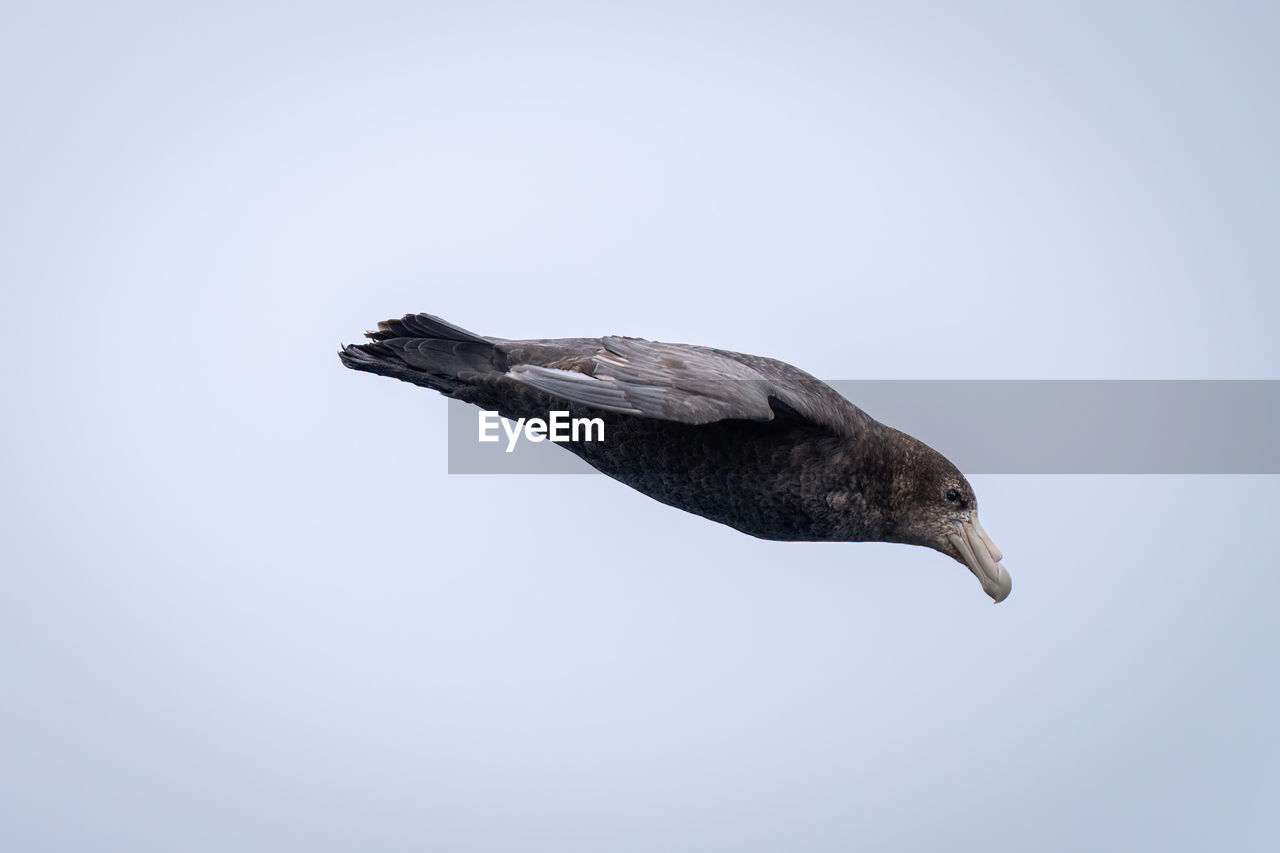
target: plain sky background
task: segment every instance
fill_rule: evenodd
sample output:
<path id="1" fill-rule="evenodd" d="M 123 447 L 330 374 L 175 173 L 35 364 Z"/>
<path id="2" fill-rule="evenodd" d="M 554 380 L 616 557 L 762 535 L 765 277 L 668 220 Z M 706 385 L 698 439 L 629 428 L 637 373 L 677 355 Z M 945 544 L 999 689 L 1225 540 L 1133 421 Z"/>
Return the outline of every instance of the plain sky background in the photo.
<path id="1" fill-rule="evenodd" d="M 993 607 L 966 570 L 934 552 L 901 546 L 765 543 L 653 502 L 603 477 L 446 476 L 444 400 L 423 389 L 341 369 L 334 349 L 385 317 L 421 310 L 502 337 L 630 334 L 773 355 L 830 378 L 1279 378 L 1280 23 L 1273 3 L 204 4 L 7 4 L 0 40 L 5 455 L 0 496 L 0 848 L 9 851 L 884 851 L 1275 850 L 1280 779 L 1275 477 L 976 476 L 984 519 L 1016 581 L 1011 599 Z"/>

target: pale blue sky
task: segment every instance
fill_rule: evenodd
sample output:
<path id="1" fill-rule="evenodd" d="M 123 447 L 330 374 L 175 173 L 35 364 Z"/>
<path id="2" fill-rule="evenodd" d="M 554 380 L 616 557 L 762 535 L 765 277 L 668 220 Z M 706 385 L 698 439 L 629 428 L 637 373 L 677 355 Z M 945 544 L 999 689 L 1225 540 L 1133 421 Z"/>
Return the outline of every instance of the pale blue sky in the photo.
<path id="1" fill-rule="evenodd" d="M 20 851 L 274 851 L 1271 850 L 1280 795 L 1274 515 L 1280 477 L 974 477 L 985 522 L 1016 579 L 1012 598 L 993 607 L 965 569 L 932 552 L 900 546 L 764 543 L 660 505 L 602 477 L 447 477 L 444 401 L 421 389 L 341 369 L 333 351 L 384 317 L 427 310 L 485 334 L 519 337 L 623 333 L 773 355 L 830 378 L 1278 378 L 1280 21 L 1270 4 L 1061 3 L 703 4 L 230 4 L 198 9 L 159 3 L 26 5 L 9 9 L 0 39 L 6 364 L 6 474 L 0 478 L 0 849 Z"/>

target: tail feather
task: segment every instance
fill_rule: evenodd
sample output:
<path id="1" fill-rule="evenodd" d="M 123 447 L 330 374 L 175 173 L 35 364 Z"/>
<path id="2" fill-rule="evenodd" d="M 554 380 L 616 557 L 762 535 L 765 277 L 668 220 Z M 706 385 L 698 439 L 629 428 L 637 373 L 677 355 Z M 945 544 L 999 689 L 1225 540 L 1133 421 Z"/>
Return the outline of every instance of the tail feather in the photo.
<path id="1" fill-rule="evenodd" d="M 382 321 L 377 331 L 366 332 L 372 343 L 344 345 L 338 354 L 344 365 L 353 369 L 392 377 L 450 394 L 483 374 L 505 371 L 505 359 L 492 342 L 432 315 L 411 313 L 398 320 Z"/>
<path id="2" fill-rule="evenodd" d="M 427 314 L 406 314 L 402 318 L 383 321 L 378 324 L 378 330 L 365 332 L 366 336 L 376 341 L 380 341 L 395 338 L 421 338 L 482 343 L 490 343 L 485 338 L 447 322 L 441 318 Z"/>
<path id="3" fill-rule="evenodd" d="M 396 355 L 412 367 L 434 374 L 451 376 L 465 380 L 474 378 L 478 374 L 492 372 L 496 367 L 494 346 L 487 342 L 455 341 L 435 339 L 407 338 L 394 338 L 383 342 L 384 346 L 397 348 Z"/>

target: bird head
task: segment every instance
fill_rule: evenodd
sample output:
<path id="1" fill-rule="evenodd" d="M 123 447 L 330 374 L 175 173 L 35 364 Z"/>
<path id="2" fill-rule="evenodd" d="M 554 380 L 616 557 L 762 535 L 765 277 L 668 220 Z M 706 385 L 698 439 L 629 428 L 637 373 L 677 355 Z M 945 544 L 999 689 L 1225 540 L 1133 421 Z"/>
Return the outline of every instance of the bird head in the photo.
<path id="1" fill-rule="evenodd" d="M 951 557 L 964 565 L 976 576 L 985 592 L 996 602 L 1004 600 L 1011 592 L 1011 577 L 1001 562 L 1003 555 L 979 523 L 977 501 L 972 486 L 954 465 L 941 454 L 912 437 L 906 444 L 905 459 L 897 460 L 890 503 L 895 541 L 929 547 Z"/>

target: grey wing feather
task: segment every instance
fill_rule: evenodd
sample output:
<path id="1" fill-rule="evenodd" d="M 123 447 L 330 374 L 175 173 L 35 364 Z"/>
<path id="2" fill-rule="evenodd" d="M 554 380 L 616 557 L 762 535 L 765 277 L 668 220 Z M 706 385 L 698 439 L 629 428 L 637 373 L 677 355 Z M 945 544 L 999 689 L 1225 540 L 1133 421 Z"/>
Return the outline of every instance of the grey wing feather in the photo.
<path id="1" fill-rule="evenodd" d="M 634 338 L 604 337 L 592 353 L 584 353 L 563 368 L 526 363 L 512 365 L 506 376 L 560 398 L 601 409 L 690 424 L 703 424 L 729 419 L 768 421 L 776 416 L 771 400 L 777 400 L 804 418 L 843 435 L 852 435 L 870 422 L 870 418 L 827 385 L 795 367 L 776 360 L 689 345 L 663 343 Z"/>
<path id="2" fill-rule="evenodd" d="M 633 414 L 644 414 L 643 410 L 629 400 L 628 391 L 635 392 L 639 389 L 625 389 L 616 382 L 599 379 L 576 371 L 525 364 L 521 364 L 512 367 L 505 375 L 524 384 L 560 398 L 605 410 Z"/>

